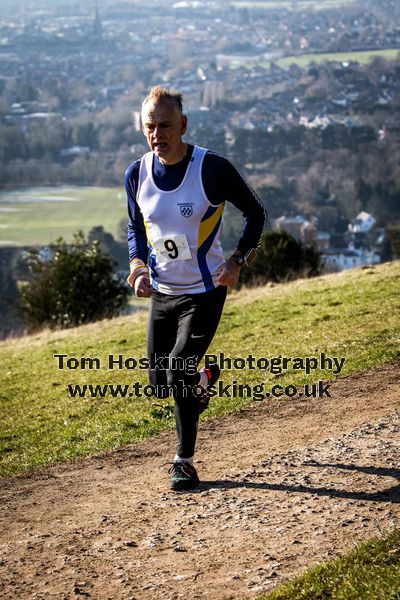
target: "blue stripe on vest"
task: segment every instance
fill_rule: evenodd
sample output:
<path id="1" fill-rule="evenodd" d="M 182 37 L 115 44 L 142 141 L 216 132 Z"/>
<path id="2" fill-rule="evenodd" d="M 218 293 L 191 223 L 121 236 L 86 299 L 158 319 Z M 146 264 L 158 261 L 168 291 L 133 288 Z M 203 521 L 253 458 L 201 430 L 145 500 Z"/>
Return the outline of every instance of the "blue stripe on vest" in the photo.
<path id="1" fill-rule="evenodd" d="M 219 205 L 217 206 L 209 206 L 207 209 L 207 210 L 201 220 L 201 222 L 205 221 L 207 219 L 212 216 L 219 207 Z"/>
<path id="2" fill-rule="evenodd" d="M 220 226 L 221 217 L 217 222 L 213 230 L 209 236 L 198 249 L 197 254 L 197 258 L 200 271 L 202 276 L 206 291 L 210 291 L 215 289 L 210 271 L 207 264 L 207 260 L 206 255 L 211 246 Z"/>

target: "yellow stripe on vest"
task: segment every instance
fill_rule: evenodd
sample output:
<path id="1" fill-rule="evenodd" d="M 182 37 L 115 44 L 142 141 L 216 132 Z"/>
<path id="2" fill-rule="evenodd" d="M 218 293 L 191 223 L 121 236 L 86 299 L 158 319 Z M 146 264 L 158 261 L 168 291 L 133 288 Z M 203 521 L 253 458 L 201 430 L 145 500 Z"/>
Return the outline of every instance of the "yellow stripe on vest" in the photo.
<path id="1" fill-rule="evenodd" d="M 153 246 L 150 236 L 149 230 L 149 226 L 148 222 L 144 220 L 144 224 L 147 240 L 149 244 L 150 244 L 152 248 Z"/>
<path id="2" fill-rule="evenodd" d="M 198 238 L 198 248 L 204 243 L 214 230 L 216 224 L 220 218 L 222 214 L 224 207 L 224 203 L 222 203 L 214 213 L 208 218 L 200 223 Z"/>

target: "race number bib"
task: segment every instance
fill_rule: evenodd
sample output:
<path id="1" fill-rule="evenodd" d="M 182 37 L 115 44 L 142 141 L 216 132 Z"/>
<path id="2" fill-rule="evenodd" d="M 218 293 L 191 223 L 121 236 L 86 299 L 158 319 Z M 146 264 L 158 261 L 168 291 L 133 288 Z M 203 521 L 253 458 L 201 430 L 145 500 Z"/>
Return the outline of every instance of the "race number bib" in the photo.
<path id="1" fill-rule="evenodd" d="M 153 246 L 155 251 L 161 262 L 168 262 L 178 260 L 187 260 L 191 259 L 191 254 L 186 235 L 182 234 L 180 235 L 173 235 L 161 238 L 155 241 Z"/>

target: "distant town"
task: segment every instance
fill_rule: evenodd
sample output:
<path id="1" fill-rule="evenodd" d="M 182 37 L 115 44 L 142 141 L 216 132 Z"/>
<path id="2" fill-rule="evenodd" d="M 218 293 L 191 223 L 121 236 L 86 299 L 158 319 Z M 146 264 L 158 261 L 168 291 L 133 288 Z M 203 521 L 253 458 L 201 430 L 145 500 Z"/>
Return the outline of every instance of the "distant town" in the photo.
<path id="1" fill-rule="evenodd" d="M 269 227 L 287 231 L 305 243 L 315 243 L 322 252 L 326 271 L 339 270 L 395 258 L 400 217 L 400 57 L 400 3 L 396 0 L 375 0 L 308 3 L 314 8 L 304 8 L 304 2 L 270 2 L 184 1 L 112 2 L 108 0 L 86 3 L 41 1 L 28 9 L 22 0 L 6 1 L 0 11 L 0 187 L 5 190 L 36 186 L 79 185 L 122 186 L 124 169 L 146 151 L 140 123 L 140 102 L 151 86 L 159 83 L 182 90 L 189 122 L 187 141 L 211 148 L 229 157 L 259 194 L 270 215 Z M 227 206 L 223 236 L 229 252 L 242 226 L 242 218 Z M 7 212 L 0 212 L 2 247 L 7 247 Z"/>
<path id="2" fill-rule="evenodd" d="M 228 101 L 233 109 L 219 115 L 221 127 L 266 127 L 288 122 L 309 123 L 322 114 L 333 118 L 351 105 L 355 111 L 372 102 L 388 105 L 396 82 L 388 81 L 378 89 L 367 88 L 347 75 L 348 61 L 341 63 L 343 84 L 328 104 L 318 101 L 310 110 L 305 107 L 301 93 L 295 96 L 288 92 L 296 87 L 304 71 L 296 65 L 296 58 L 305 54 L 352 53 L 391 50 L 400 50 L 400 8 L 397 0 L 368 0 L 341 5 L 327 10 L 296 10 L 296 1 L 291 2 L 294 10 L 278 9 L 281 3 L 276 0 L 276 9 L 263 9 L 264 2 L 250 3 L 253 8 L 240 8 L 241 2 L 162 1 L 113 3 L 99 0 L 79 6 L 74 3 L 50 3 L 40 10 L 24 10 L 17 19 L 12 9 L 0 20 L 0 69 L 2 121 L 26 124 L 34 120 L 71 117 L 86 111 L 98 112 L 110 106 L 122 95 L 129 95 L 131 106 L 138 109 L 144 93 L 152 85 L 159 82 L 179 88 L 185 94 L 186 106 L 195 126 L 216 120 L 208 112 L 223 101 Z M 279 68 L 279 61 L 292 66 L 288 69 Z"/>

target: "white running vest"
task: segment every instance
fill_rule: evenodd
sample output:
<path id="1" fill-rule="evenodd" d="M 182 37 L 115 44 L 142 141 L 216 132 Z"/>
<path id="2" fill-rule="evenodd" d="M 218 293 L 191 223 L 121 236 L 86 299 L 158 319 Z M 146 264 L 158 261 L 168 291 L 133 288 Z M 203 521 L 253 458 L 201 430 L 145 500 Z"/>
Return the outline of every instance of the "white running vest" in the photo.
<path id="1" fill-rule="evenodd" d="M 219 238 L 224 203 L 217 206 L 211 204 L 206 197 L 201 177 L 202 162 L 208 149 L 194 146 L 193 153 L 182 182 L 177 188 L 171 191 L 163 191 L 156 186 L 152 173 L 153 153 L 149 152 L 142 157 L 139 174 L 139 181 L 136 199 L 143 216 L 150 253 L 149 263 L 153 288 L 168 295 L 199 293 L 215 289 L 213 281 L 217 270 L 224 262 L 224 256 Z"/>

